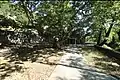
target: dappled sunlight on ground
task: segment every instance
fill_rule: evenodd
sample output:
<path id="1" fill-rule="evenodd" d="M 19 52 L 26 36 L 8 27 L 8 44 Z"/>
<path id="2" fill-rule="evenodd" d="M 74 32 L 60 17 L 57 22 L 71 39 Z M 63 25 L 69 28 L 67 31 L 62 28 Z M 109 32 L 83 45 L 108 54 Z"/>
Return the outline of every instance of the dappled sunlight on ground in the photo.
<path id="1" fill-rule="evenodd" d="M 21 65 L 19 64 L 15 64 L 8 61 L 10 60 L 6 60 L 2 57 L 0 57 L 0 80 L 6 79 L 4 78 L 10 76 L 10 74 L 16 71 L 19 72 L 23 72 L 25 68 L 26 67 L 24 67 Z"/>
<path id="2" fill-rule="evenodd" d="M 97 69 L 93 67 L 86 64 L 86 62 L 84 60 L 83 51 L 79 50 L 81 49 L 74 48 L 70 48 L 64 51 L 68 51 L 65 53 L 65 56 L 64 54 L 59 62 L 59 66 L 58 64 L 48 80 L 117 80 L 116 78 L 103 72 L 95 70 Z M 75 52 L 79 52 L 79 54 L 77 53 Z M 81 53 L 82 51 L 82 55 Z"/>
<path id="3" fill-rule="evenodd" d="M 85 61 L 88 65 L 98 68 L 100 71 L 105 72 L 108 74 L 111 74 L 117 76 L 117 75 L 120 76 L 120 65 L 118 64 L 118 60 L 114 58 L 109 57 L 94 49 L 84 49 L 84 56 L 86 60 Z"/>
<path id="4" fill-rule="evenodd" d="M 50 48 L 38 48 L 38 46 L 36 47 L 31 48 L 29 47 L 12 47 L 8 49 L 1 49 L 0 52 L 0 80 L 2 79 L 9 80 L 40 80 L 44 79 L 47 80 L 47 79 L 54 69 L 56 65 L 50 65 L 52 64 L 56 64 L 60 59 L 63 54 L 63 52 L 56 49 Z"/>
<path id="5" fill-rule="evenodd" d="M 54 70 L 57 64 L 59 69 L 60 66 L 64 66 L 65 69 L 59 70 L 61 72 L 62 70 L 64 74 L 66 69 L 67 70 L 66 75 L 71 71 L 74 73 L 70 74 L 75 77 L 78 75 L 78 80 L 81 79 L 85 80 L 87 78 L 90 80 L 99 79 L 103 79 L 100 77 L 104 77 L 105 80 L 108 77 L 101 72 L 104 72 L 108 74 L 119 75 L 120 70 L 120 66 L 116 63 L 116 60 L 108 57 L 104 55 L 93 49 L 88 49 L 74 48 L 70 48 L 63 50 L 59 50 L 51 48 L 39 48 L 38 46 L 36 47 L 31 48 L 29 47 L 11 47 L 8 51 L 6 50 L 1 51 L 0 64 L 0 78 L 6 80 L 47 80 L 50 76 L 51 74 Z M 63 78 L 59 77 L 58 80 L 67 80 L 67 78 L 65 77 Z M 61 59 L 61 57 L 64 53 L 64 55 Z M 75 74 L 74 72 L 72 71 L 75 71 L 76 70 Z M 76 71 L 78 74 L 76 75 Z M 67 68 L 68 66 L 69 68 L 69 69 Z"/>
<path id="6" fill-rule="evenodd" d="M 5 80 L 47 80 L 54 69 L 55 67 L 55 65 L 53 66 L 45 64 L 41 64 L 28 62 L 24 62 L 24 67 L 28 68 L 23 71 L 25 72 L 20 73 L 16 71 L 17 72 L 12 73 L 11 76 L 5 78 Z"/>

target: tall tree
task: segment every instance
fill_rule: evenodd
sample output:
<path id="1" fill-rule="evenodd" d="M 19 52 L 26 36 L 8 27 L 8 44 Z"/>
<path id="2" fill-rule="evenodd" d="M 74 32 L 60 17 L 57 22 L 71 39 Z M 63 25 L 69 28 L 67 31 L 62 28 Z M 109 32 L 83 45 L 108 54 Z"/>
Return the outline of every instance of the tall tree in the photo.
<path id="1" fill-rule="evenodd" d="M 112 32 L 113 26 L 114 28 L 116 24 L 117 24 L 119 20 L 119 16 L 120 8 L 119 10 L 120 4 L 118 1 L 113 2 L 115 1 L 95 1 L 94 3 L 93 1 L 93 6 L 92 10 L 94 18 L 93 19 L 94 24 L 93 29 L 94 33 L 97 32 L 98 32 L 97 35 L 99 33 L 98 30 L 101 29 L 103 30 L 101 34 L 102 34 L 102 37 L 99 44 L 101 47 L 104 43 L 105 45 L 107 41 L 107 38 L 111 37 L 110 36 L 111 30 Z"/>

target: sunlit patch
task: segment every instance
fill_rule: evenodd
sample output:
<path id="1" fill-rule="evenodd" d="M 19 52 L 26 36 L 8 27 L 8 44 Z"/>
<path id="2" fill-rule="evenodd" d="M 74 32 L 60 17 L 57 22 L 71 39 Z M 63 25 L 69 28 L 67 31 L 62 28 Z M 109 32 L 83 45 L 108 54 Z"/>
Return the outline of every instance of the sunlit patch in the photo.
<path id="1" fill-rule="evenodd" d="M 119 61 L 113 58 L 110 58 L 102 53 L 94 49 L 86 49 L 88 48 L 84 49 L 84 53 L 83 54 L 85 58 L 85 60 L 84 60 L 87 64 L 96 68 L 97 68 L 97 70 L 104 72 L 108 74 L 117 75 L 119 76 L 120 74 L 120 65 L 116 62 Z"/>

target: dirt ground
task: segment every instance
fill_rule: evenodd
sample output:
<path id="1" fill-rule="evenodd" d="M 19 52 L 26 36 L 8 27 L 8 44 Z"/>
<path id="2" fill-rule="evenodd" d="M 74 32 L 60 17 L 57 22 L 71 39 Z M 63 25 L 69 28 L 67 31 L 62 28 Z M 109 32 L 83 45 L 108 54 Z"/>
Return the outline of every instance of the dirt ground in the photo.
<path id="1" fill-rule="evenodd" d="M 47 80 L 54 69 L 55 67 L 55 65 L 53 66 L 48 65 L 44 64 L 33 63 L 25 62 L 24 65 L 24 67 L 28 68 L 24 70 L 25 71 L 21 73 L 16 71 L 12 73 L 11 74 L 10 76 L 5 78 L 4 80 Z"/>
<path id="2" fill-rule="evenodd" d="M 57 65 L 52 65 L 55 64 L 60 60 L 60 59 L 63 54 L 63 52 L 57 51 L 51 48 L 45 48 L 47 49 L 42 49 L 38 51 L 37 50 L 37 54 L 39 54 L 39 55 L 35 61 L 34 62 L 29 59 L 26 61 L 18 60 L 18 57 L 15 58 L 17 58 L 16 61 L 11 61 L 11 58 L 13 59 L 14 57 L 7 57 L 6 59 L 6 56 L 3 56 L 1 55 L 0 60 L 0 80 L 47 80 L 56 66 Z M 8 53 L 9 51 L 10 53 L 10 49 L 1 49 L 0 52 L 0 54 L 4 54 Z"/>

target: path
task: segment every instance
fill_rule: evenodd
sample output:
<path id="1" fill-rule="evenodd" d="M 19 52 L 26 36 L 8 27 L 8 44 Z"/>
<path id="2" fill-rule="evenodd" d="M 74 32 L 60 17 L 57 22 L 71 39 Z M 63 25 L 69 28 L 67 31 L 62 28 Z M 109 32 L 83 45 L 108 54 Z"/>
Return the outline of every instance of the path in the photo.
<path id="1" fill-rule="evenodd" d="M 97 71 L 95 70 L 97 69 L 87 66 L 83 61 L 83 59 L 82 54 L 76 54 L 80 52 L 77 48 L 68 48 L 66 53 L 61 59 L 59 63 L 59 65 L 57 65 L 55 69 L 51 75 L 49 79 L 50 80 L 117 80 L 117 79 L 109 75 L 103 74 L 105 73 L 101 73 Z"/>

